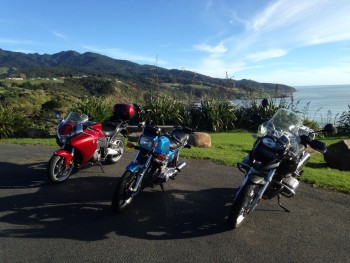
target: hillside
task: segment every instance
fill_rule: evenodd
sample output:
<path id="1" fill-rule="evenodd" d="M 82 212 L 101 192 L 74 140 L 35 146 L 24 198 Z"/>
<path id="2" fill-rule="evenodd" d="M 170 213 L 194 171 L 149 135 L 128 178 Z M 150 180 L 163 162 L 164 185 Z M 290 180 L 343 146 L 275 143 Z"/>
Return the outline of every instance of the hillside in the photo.
<path id="1" fill-rule="evenodd" d="M 89 52 L 81 54 L 75 51 L 63 51 L 52 55 L 44 54 L 27 54 L 19 52 L 13 52 L 0 49 L 0 79 L 12 77 L 21 77 L 25 79 L 46 78 L 76 78 L 89 76 L 91 77 L 115 79 L 116 90 L 123 92 L 124 89 L 128 89 L 127 93 L 135 94 L 136 93 L 143 94 L 148 91 L 159 91 L 166 94 L 184 99 L 190 96 L 199 99 L 205 95 L 224 98 L 240 98 L 258 94 L 262 95 L 268 93 L 280 96 L 294 92 L 294 88 L 285 85 L 269 83 L 261 83 L 251 80 L 239 80 L 212 78 L 207 76 L 188 71 L 174 69 L 170 70 L 152 65 L 141 65 L 130 61 L 114 59 L 100 54 Z"/>

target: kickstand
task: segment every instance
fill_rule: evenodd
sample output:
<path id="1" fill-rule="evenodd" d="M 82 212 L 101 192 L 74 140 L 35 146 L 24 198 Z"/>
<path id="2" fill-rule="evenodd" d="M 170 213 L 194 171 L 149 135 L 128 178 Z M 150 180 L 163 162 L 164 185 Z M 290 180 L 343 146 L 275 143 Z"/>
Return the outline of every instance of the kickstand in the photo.
<path id="1" fill-rule="evenodd" d="M 98 164 L 102 171 L 102 173 L 105 173 L 102 165 L 101 162 L 98 162 Z"/>
<path id="2" fill-rule="evenodd" d="M 168 197 L 170 197 L 167 192 L 166 192 L 162 183 L 159 184 L 164 194 Z"/>
<path id="3" fill-rule="evenodd" d="M 278 199 L 278 205 L 287 212 L 292 212 L 289 210 L 281 204 L 280 199 L 281 199 L 281 195 L 279 194 L 277 195 Z"/>

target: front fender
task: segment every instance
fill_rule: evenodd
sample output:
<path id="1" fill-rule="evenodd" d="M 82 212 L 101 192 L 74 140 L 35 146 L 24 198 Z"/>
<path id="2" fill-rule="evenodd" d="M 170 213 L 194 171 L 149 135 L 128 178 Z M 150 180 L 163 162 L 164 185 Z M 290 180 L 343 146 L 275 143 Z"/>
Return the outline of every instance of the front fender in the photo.
<path id="1" fill-rule="evenodd" d="M 262 177 L 257 174 L 252 173 L 248 175 L 248 177 L 249 181 L 250 181 L 255 184 L 259 184 L 262 185 L 266 184 L 266 182 L 264 178 L 265 177 Z"/>
<path id="2" fill-rule="evenodd" d="M 129 164 L 126 168 L 126 170 L 130 171 L 130 172 L 134 173 L 138 171 L 142 168 L 143 165 L 140 164 L 135 162 L 133 162 Z"/>
<path id="3" fill-rule="evenodd" d="M 60 149 L 55 152 L 54 151 L 54 155 L 55 155 L 59 156 L 65 159 L 65 165 L 63 166 L 67 167 L 71 162 L 73 158 L 73 154 L 72 153 L 68 151 L 63 149 Z"/>

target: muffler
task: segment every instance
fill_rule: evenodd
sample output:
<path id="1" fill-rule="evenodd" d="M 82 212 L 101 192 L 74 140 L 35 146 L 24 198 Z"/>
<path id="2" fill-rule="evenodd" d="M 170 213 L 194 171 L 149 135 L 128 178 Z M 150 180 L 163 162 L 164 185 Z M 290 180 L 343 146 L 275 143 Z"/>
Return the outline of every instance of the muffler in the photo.
<path id="1" fill-rule="evenodd" d="M 120 150 L 116 150 L 111 148 L 108 148 L 107 153 L 107 155 L 119 155 L 120 154 Z"/>
<path id="2" fill-rule="evenodd" d="M 299 176 L 300 176 L 300 173 L 303 168 L 308 160 L 310 159 L 311 155 L 309 153 L 305 152 L 303 156 L 301 158 L 298 164 L 296 171 L 296 175 Z"/>
<path id="3" fill-rule="evenodd" d="M 287 177 L 289 178 L 283 178 L 281 184 L 283 187 L 281 194 L 289 198 L 294 196 L 295 194 L 295 192 L 299 185 L 299 181 L 296 179 L 292 177 Z"/>
<path id="4" fill-rule="evenodd" d="M 161 177 L 163 178 L 163 180 L 167 181 L 169 179 L 170 179 L 174 180 L 176 175 L 177 175 L 179 171 L 180 173 L 182 169 L 187 165 L 186 162 L 184 162 L 180 163 L 177 167 L 173 168 L 169 168 Z"/>

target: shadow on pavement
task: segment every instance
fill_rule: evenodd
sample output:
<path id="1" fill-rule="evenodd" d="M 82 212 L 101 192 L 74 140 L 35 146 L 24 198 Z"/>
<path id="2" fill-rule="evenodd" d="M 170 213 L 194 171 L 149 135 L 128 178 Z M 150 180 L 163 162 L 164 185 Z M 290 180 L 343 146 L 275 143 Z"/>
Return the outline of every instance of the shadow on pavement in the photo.
<path id="1" fill-rule="evenodd" d="M 114 215 L 109 204 L 119 177 L 107 176 L 100 173 L 79 172 L 64 183 L 56 185 L 51 184 L 46 178 L 46 163 L 38 163 L 18 165 L 1 161 L 0 166 L 0 188 L 3 193 L 0 198 L 0 222 L 7 227 L 0 229 L 0 237 L 41 238 L 58 238 L 89 241 L 105 239 L 110 235 L 117 235 L 143 239 L 161 240 L 166 239 L 179 239 L 210 235 L 226 231 L 226 224 L 225 220 L 229 207 L 225 205 L 231 202 L 234 191 L 230 188 L 215 188 L 192 191 L 185 191 L 170 189 L 164 194 L 159 187 L 141 192 L 134 200 L 130 207 L 122 215 Z"/>

